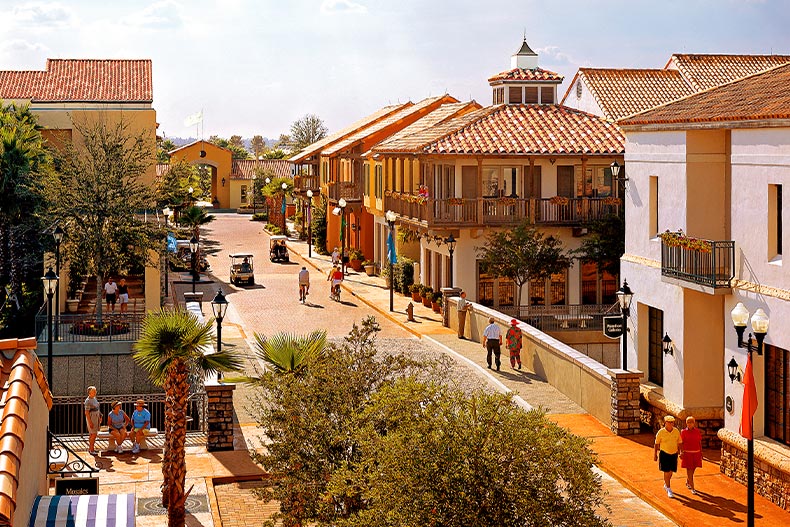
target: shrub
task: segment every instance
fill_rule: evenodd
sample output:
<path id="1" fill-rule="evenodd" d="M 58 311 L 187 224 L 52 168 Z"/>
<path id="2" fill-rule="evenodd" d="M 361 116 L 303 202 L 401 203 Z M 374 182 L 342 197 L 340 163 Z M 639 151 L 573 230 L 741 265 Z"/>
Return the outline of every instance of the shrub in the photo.
<path id="1" fill-rule="evenodd" d="M 267 231 L 274 235 L 279 235 L 283 233 L 281 227 L 277 225 L 275 225 L 271 223 L 267 223 L 266 228 Z"/>
<path id="2" fill-rule="evenodd" d="M 253 215 L 251 219 L 253 221 L 268 221 L 269 217 L 267 212 L 261 212 Z"/>
<path id="3" fill-rule="evenodd" d="M 327 243 L 327 200 L 322 194 L 318 204 L 312 207 L 312 219 L 311 223 L 313 244 L 317 253 L 324 255 L 328 254 L 326 247 Z"/>
<path id="4" fill-rule="evenodd" d="M 411 284 L 409 287 L 409 292 L 412 293 L 421 293 L 421 284 Z"/>
<path id="5" fill-rule="evenodd" d="M 402 295 L 409 295 L 409 287 L 413 284 L 414 262 L 410 259 L 402 257 L 394 267 L 393 271 L 394 277 L 394 289 L 398 290 Z"/>
<path id="6" fill-rule="evenodd" d="M 359 260 L 361 261 L 365 259 L 364 253 L 360 250 L 357 248 L 352 248 L 349 252 L 349 256 L 350 260 Z"/>

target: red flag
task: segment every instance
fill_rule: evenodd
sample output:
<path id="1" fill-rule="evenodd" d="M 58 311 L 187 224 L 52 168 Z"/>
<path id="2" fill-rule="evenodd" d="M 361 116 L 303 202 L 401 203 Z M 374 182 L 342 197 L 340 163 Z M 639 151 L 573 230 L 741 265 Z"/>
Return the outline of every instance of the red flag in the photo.
<path id="1" fill-rule="evenodd" d="M 752 367 L 751 357 L 749 353 L 744 376 L 744 391 L 740 432 L 742 436 L 748 439 L 753 439 L 753 418 L 758 406 L 757 392 Z"/>

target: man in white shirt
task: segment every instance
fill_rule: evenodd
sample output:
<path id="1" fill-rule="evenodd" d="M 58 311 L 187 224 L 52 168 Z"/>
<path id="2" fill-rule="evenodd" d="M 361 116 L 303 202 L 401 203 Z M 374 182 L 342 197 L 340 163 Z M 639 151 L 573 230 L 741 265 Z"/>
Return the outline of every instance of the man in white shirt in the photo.
<path id="1" fill-rule="evenodd" d="M 104 292 L 107 306 L 107 310 L 114 312 L 115 307 L 118 288 L 118 285 L 114 282 L 112 277 L 108 277 L 108 282 L 104 286 Z"/>
<path id="2" fill-rule="evenodd" d="M 489 321 L 489 325 L 484 329 L 483 336 L 483 346 L 487 351 L 487 359 L 488 368 L 491 369 L 492 365 L 492 352 L 494 356 L 497 371 L 500 370 L 501 361 L 500 357 L 501 353 L 502 333 L 494 318 L 490 316 Z"/>
<path id="3" fill-rule="evenodd" d="M 299 283 L 299 292 L 300 300 L 303 304 L 306 300 L 306 297 L 309 293 L 310 280 L 309 279 L 309 272 L 304 265 L 299 273 L 298 277 Z"/>

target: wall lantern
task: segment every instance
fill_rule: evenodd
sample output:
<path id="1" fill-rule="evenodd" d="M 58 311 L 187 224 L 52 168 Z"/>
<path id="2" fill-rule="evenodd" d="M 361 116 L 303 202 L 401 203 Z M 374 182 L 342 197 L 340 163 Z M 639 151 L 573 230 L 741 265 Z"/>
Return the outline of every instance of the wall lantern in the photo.
<path id="1" fill-rule="evenodd" d="M 226 182 L 226 178 L 223 177 L 221 180 L 221 183 L 223 187 L 225 186 Z"/>
<path id="2" fill-rule="evenodd" d="M 672 340 L 668 335 L 666 332 L 665 335 L 662 340 L 662 342 L 663 352 L 667 355 L 674 355 L 673 350 L 673 344 Z"/>
<path id="3" fill-rule="evenodd" d="M 741 379 L 741 374 L 739 370 L 739 366 L 734 357 L 733 356 L 727 365 L 729 378 L 731 379 L 731 384 L 737 379 L 740 383 Z"/>

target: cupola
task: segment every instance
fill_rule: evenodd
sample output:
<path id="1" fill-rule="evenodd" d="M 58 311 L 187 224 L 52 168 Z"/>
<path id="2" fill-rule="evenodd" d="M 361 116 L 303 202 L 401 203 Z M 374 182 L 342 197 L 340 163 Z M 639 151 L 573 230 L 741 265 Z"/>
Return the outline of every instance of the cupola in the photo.
<path id="1" fill-rule="evenodd" d="M 557 99 L 557 86 L 564 80 L 561 75 L 538 67 L 538 54 L 531 49 L 524 38 L 520 49 L 511 56 L 511 69 L 500 73 L 490 78 L 489 83 L 493 90 L 492 104 L 496 105 L 503 104 L 555 104 Z"/>

